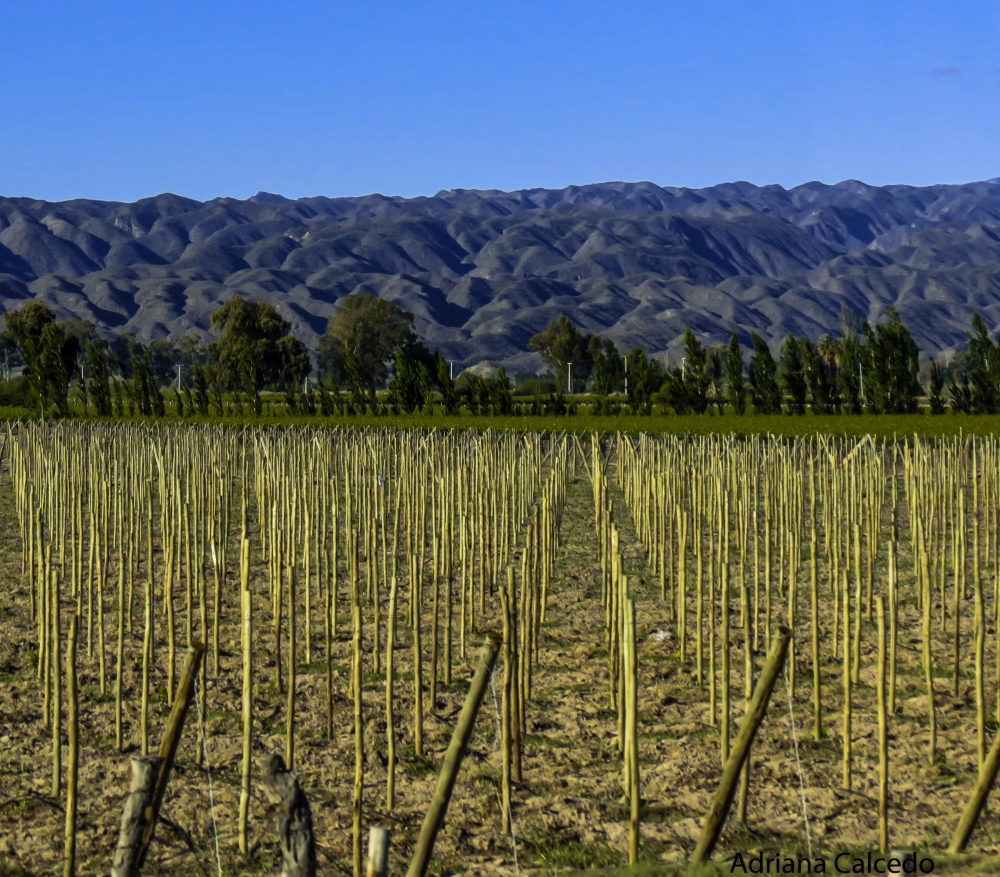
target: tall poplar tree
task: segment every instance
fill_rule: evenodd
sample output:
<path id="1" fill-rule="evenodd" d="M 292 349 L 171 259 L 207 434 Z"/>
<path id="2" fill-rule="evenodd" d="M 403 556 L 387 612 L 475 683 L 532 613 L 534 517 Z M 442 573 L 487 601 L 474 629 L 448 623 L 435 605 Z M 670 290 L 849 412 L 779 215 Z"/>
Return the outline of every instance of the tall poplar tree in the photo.
<path id="1" fill-rule="evenodd" d="M 754 348 L 750 360 L 749 373 L 750 397 L 756 414 L 780 414 L 782 406 L 782 393 L 777 381 L 777 367 L 767 344 L 757 333 L 751 331 L 751 340 Z"/>
<path id="2" fill-rule="evenodd" d="M 782 344 L 781 357 L 781 374 L 783 387 L 789 398 L 789 413 L 799 415 L 805 414 L 807 391 L 807 386 L 802 353 L 799 341 L 790 333 Z"/>
<path id="3" fill-rule="evenodd" d="M 728 396 L 730 402 L 736 414 L 745 415 L 747 401 L 746 388 L 744 378 L 744 368 L 743 355 L 736 334 L 732 333 L 729 343 L 726 360 L 726 373 Z"/>

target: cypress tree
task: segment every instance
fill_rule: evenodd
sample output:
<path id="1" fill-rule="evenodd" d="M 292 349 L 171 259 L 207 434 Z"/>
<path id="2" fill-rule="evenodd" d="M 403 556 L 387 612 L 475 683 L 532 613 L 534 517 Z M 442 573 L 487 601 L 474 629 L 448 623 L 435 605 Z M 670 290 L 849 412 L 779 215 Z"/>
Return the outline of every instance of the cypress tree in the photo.
<path id="1" fill-rule="evenodd" d="M 690 328 L 686 328 L 684 338 L 686 364 L 682 370 L 685 393 L 689 407 L 697 414 L 704 414 L 708 406 L 708 399 L 707 392 L 710 382 L 706 369 L 706 354 L 702 345 Z"/>
<path id="2" fill-rule="evenodd" d="M 513 398 L 510 388 L 509 380 L 503 367 L 499 366 L 496 375 L 490 383 L 490 396 L 492 409 L 495 415 L 508 416 L 514 411 Z"/>
<path id="3" fill-rule="evenodd" d="M 969 378 L 971 386 L 971 409 L 974 414 L 996 414 L 998 409 L 998 379 L 1000 375 L 1000 349 L 990 340 L 988 331 L 980 316 L 976 313 L 972 320 L 972 331 L 969 335 Z"/>
<path id="4" fill-rule="evenodd" d="M 739 415 L 744 415 L 746 410 L 746 389 L 743 371 L 744 367 L 742 351 L 735 333 L 732 333 L 729 343 L 726 361 L 726 375 L 729 400 L 735 412 Z"/>
<path id="5" fill-rule="evenodd" d="M 460 400 L 453 381 L 451 377 L 448 363 L 441 354 L 440 351 L 436 351 L 435 357 L 436 363 L 436 383 L 442 394 L 442 403 L 446 414 L 450 415 L 455 413 L 458 409 Z"/>
<path id="6" fill-rule="evenodd" d="M 943 414 L 945 411 L 945 406 L 943 396 L 943 392 L 945 384 L 945 376 L 943 366 L 938 362 L 931 363 L 929 381 L 929 400 L 931 413 L 935 415 Z"/>
<path id="7" fill-rule="evenodd" d="M 799 345 L 802 358 L 805 376 L 809 391 L 812 412 L 816 414 L 828 414 L 833 413 L 834 407 L 833 380 L 829 367 L 823 357 L 819 353 L 817 346 L 807 339 L 800 339 Z"/>
<path id="8" fill-rule="evenodd" d="M 861 351 L 861 360 L 864 365 L 866 378 L 865 397 L 866 408 L 872 413 L 915 413 L 918 409 L 917 401 L 920 391 L 918 375 L 919 367 L 919 351 L 908 330 L 903 324 L 894 308 L 890 306 L 886 310 L 886 320 L 873 327 L 866 321 L 861 324 L 866 343 Z"/>
<path id="9" fill-rule="evenodd" d="M 950 389 L 949 396 L 950 404 L 953 412 L 967 414 L 971 413 L 972 407 L 972 393 L 969 378 L 967 374 L 961 374 L 953 383 Z"/>
<path id="10" fill-rule="evenodd" d="M 767 343 L 755 332 L 751 332 L 751 339 L 754 349 L 750 359 L 749 372 L 750 396 L 756 414 L 781 414 L 782 394 L 776 378 L 777 368 Z"/>
<path id="11" fill-rule="evenodd" d="M 650 368 L 648 359 L 644 351 L 638 347 L 629 352 L 627 359 L 628 389 L 628 399 L 632 412 L 636 414 L 649 414 L 651 410 L 651 393 Z"/>
<path id="12" fill-rule="evenodd" d="M 723 388 L 723 381 L 724 367 L 722 349 L 714 348 L 708 351 L 707 372 L 712 388 L 712 399 L 720 416 L 724 413 L 726 400 Z"/>
<path id="13" fill-rule="evenodd" d="M 194 407 L 200 415 L 207 416 L 209 412 L 209 386 L 205 371 L 200 363 L 195 362 L 192 368 L 192 380 L 194 384 L 194 390 L 193 397 Z"/>
<path id="14" fill-rule="evenodd" d="M 109 377 L 109 362 L 104 342 L 99 340 L 89 340 L 86 344 L 86 352 L 88 367 L 90 374 L 88 381 L 90 388 L 90 396 L 94 403 L 97 415 L 101 417 L 109 417 L 113 415 L 112 404 L 112 398 Z"/>
<path id="15" fill-rule="evenodd" d="M 842 319 L 842 334 L 840 342 L 839 383 L 844 405 L 852 414 L 861 414 L 861 393 L 859 376 L 860 354 L 860 347 L 855 320 L 853 314 L 845 314 Z"/>
<path id="16" fill-rule="evenodd" d="M 668 371 L 665 381 L 660 391 L 660 395 L 673 409 L 676 415 L 681 416 L 691 413 L 685 386 L 683 372 L 681 366 L 676 366 Z"/>
<path id="17" fill-rule="evenodd" d="M 789 413 L 799 415 L 805 414 L 807 387 L 802 354 L 798 340 L 790 333 L 782 344 L 781 359 L 781 372 L 784 389 L 789 397 Z"/>
<path id="18" fill-rule="evenodd" d="M 151 352 L 148 347 L 143 347 L 143 355 L 144 377 L 147 383 L 149 396 L 151 401 L 152 413 L 157 417 L 164 417 L 166 412 L 164 399 L 156 382 L 153 366 Z"/>
<path id="19" fill-rule="evenodd" d="M 411 413 L 423 407 L 427 393 L 428 385 L 428 377 L 425 367 L 413 357 L 405 346 L 399 346 L 395 353 L 395 376 L 390 388 L 390 394 L 394 404 L 407 413 Z"/>
<path id="20" fill-rule="evenodd" d="M 41 334 L 40 367 L 42 380 L 47 384 L 49 398 L 54 405 L 59 416 L 64 417 L 69 415 L 68 396 L 68 387 L 69 377 L 67 364 L 63 353 L 66 339 L 63 329 L 57 323 L 48 323 L 43 329 Z"/>

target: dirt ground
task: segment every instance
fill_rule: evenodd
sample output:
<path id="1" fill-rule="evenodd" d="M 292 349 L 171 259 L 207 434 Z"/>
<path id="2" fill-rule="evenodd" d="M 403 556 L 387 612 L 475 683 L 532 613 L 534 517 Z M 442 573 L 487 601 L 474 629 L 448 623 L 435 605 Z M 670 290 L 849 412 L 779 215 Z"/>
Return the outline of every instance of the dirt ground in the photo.
<path id="1" fill-rule="evenodd" d="M 524 747 L 524 781 L 515 787 L 512 835 L 500 833 L 498 707 L 492 693 L 486 699 L 435 852 L 432 874 L 534 874 L 620 868 L 627 860 L 628 810 L 622 791 L 622 765 L 615 748 L 616 720 L 610 705 L 591 485 L 582 473 L 570 484 L 555 578 L 552 584 Z M 853 693 L 854 783 L 851 792 L 841 790 L 841 663 L 830 655 L 831 618 L 824 619 L 825 739 L 813 742 L 807 629 L 800 630 L 799 684 L 790 710 L 787 685 L 779 684 L 754 749 L 747 824 L 730 819 L 715 857 L 719 873 L 731 873 L 734 853 L 828 856 L 828 873 L 837 852 L 875 850 L 878 843 L 876 726 L 873 705 L 873 627 L 864 628 L 862 684 Z M 650 873 L 675 873 L 691 851 L 721 772 L 719 733 L 709 722 L 708 696 L 678 659 L 675 634 L 619 493 L 613 491 L 628 573 L 638 577 L 640 757 L 643 805 L 641 858 Z M 938 760 L 928 766 L 926 705 L 920 670 L 919 617 L 909 603 L 901 612 L 899 702 L 891 724 L 892 846 L 917 848 L 936 860 L 935 873 L 999 873 L 1000 823 L 993 812 L 981 821 L 968 857 L 949 860 L 942 853 L 976 776 L 975 710 L 971 661 L 966 660 L 957 698 L 945 670 L 938 684 Z M 239 626 L 232 601 L 224 604 L 222 673 L 209 676 L 205 721 L 208 767 L 195 764 L 197 713 L 189 721 L 146 872 L 158 875 L 279 873 L 273 815 L 256 782 L 251 814 L 252 856 L 238 856 L 236 833 L 241 751 Z M 11 502 L 0 502 L 0 789 L 0 875 L 51 875 L 61 867 L 64 803 L 50 798 L 52 741 L 42 722 L 42 698 L 34 669 L 37 648 Z M 385 824 L 393 830 L 392 874 L 404 874 L 478 650 L 473 637 L 467 661 L 456 660 L 455 683 L 438 686 L 438 701 L 427 705 L 424 759 L 413 756 L 409 633 L 401 622 L 397 661 L 397 808 L 385 814 L 384 682 L 372 673 L 364 688 L 367 750 L 365 824 Z M 335 642 L 335 735 L 326 740 L 325 660 L 318 635 L 312 663 L 298 669 L 296 770 L 312 804 L 322 875 L 350 874 L 351 792 L 354 771 L 352 702 L 347 699 L 348 642 Z M 80 874 L 108 873 L 128 783 L 129 758 L 114 751 L 113 679 L 103 697 L 97 686 L 97 661 L 81 649 L 81 754 L 78 856 Z M 274 686 L 268 609 L 263 598 L 257 607 L 256 754 L 284 752 L 285 697 Z M 127 640 L 126 727 L 131 752 L 138 744 L 139 624 Z M 742 634 L 734 611 L 733 722 L 742 718 Z M 152 739 L 157 747 L 167 710 L 162 669 L 156 673 Z M 109 677 L 113 674 L 114 611 L 107 606 Z M 935 624 L 935 653 L 944 666 L 951 649 Z M 970 655 L 971 603 L 965 607 L 963 656 Z M 901 575 L 913 575 L 910 559 L 900 556 Z M 0 491 L 10 496 L 6 473 Z"/>

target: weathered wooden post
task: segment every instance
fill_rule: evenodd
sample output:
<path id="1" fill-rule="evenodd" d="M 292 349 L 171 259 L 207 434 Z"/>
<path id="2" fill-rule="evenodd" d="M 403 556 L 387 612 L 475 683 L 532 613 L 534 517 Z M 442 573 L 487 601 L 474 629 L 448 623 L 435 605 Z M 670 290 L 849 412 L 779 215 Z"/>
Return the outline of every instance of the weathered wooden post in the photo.
<path id="1" fill-rule="evenodd" d="M 144 862 L 154 835 L 159 812 L 176 754 L 188 708 L 193 696 L 194 686 L 205 651 L 205 645 L 195 641 L 188 650 L 188 656 L 180 683 L 178 687 L 161 746 L 159 771 L 150 805 L 150 814 L 147 818 L 135 868 L 139 870 Z"/>
<path id="2" fill-rule="evenodd" d="M 499 653 L 501 638 L 495 633 L 487 634 L 487 641 L 484 647 L 464 705 L 459 715 L 451 741 L 445 755 L 434 794 L 419 835 L 414 853 L 406 877 L 423 877 L 429 864 L 437 834 L 443 824 L 450 799 L 481 703 L 483 699 Z"/>
<path id="3" fill-rule="evenodd" d="M 788 628 L 779 627 L 747 712 L 741 724 L 738 736 L 727 760 L 719 786 L 706 817 L 705 824 L 691 859 L 691 865 L 698 865 L 710 855 L 720 835 L 735 796 L 738 778 L 745 760 L 749 755 L 751 744 L 766 712 L 771 692 L 784 664 L 792 634 Z"/>
<path id="4" fill-rule="evenodd" d="M 961 852 L 966 846 L 975 828 L 977 822 L 987 802 L 988 796 L 1000 771 L 1000 732 L 997 733 L 975 786 L 952 837 L 948 852 L 954 854 Z"/>
<path id="5" fill-rule="evenodd" d="M 146 755 L 136 755 L 131 757 L 132 777 L 130 789 L 123 813 L 118 843 L 114 853 L 111 873 L 111 877 L 135 877 L 138 873 L 138 854 L 142 839 L 146 829 L 155 785 L 162 759 L 158 756 Z"/>
<path id="6" fill-rule="evenodd" d="M 282 877 L 316 877 L 316 855 L 311 808 L 294 772 L 287 770 L 282 756 L 272 754 L 262 758 L 259 763 L 262 783 L 270 801 L 279 807 L 276 825 L 282 853 Z"/>

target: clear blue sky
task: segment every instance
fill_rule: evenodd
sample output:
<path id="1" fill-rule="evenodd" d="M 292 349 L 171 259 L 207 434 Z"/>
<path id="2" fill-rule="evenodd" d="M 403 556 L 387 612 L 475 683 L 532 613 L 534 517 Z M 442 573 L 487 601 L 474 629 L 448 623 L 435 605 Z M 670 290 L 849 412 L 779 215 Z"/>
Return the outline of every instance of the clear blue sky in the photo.
<path id="1" fill-rule="evenodd" d="M 462 2 L 223 2 L 0 2 L 0 194 L 55 199 L 78 197 L 130 200 L 166 191 L 201 199 L 224 195 L 246 197 L 261 189 L 287 195 L 429 194 L 452 187 L 505 189 L 647 179 L 663 185 L 703 186 L 742 178 L 758 184 L 859 179 L 875 184 L 961 182 L 1000 176 L 1000 4 L 993 2 L 901 2 L 897 0 L 768 2 L 469 0 Z"/>

